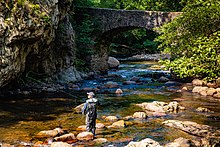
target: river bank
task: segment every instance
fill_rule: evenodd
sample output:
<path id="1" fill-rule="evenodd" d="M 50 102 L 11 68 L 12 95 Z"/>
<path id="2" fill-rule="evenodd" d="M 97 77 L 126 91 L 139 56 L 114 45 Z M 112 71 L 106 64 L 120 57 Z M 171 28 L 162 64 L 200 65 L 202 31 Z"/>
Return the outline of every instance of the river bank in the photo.
<path id="1" fill-rule="evenodd" d="M 182 121 L 186 120 L 219 128 L 219 100 L 209 96 L 204 97 L 199 94 L 192 93 L 192 84 L 187 84 L 188 86 L 186 91 L 182 83 L 174 82 L 167 71 L 163 71 L 152 67 L 158 66 L 156 62 L 131 62 L 129 63 L 121 63 L 119 69 L 109 71 L 108 75 L 99 76 L 96 78 L 92 77 L 76 84 L 79 88 L 69 87 L 64 85 L 63 93 L 61 92 L 44 91 L 43 93 L 35 95 L 19 95 L 19 99 L 11 97 L 7 100 L 1 100 L 1 123 L 0 142 L 4 143 L 8 143 L 12 145 L 17 144 L 21 145 L 23 143 L 34 145 L 38 141 L 35 137 L 40 131 L 53 130 L 58 127 L 61 127 L 69 133 L 73 133 L 76 137 L 79 133 L 78 127 L 84 124 L 84 116 L 75 112 L 74 108 L 83 103 L 86 99 L 86 91 L 94 91 L 101 104 L 98 111 L 99 116 L 97 122 L 102 123 L 107 126 L 113 125 L 113 122 L 109 122 L 104 120 L 103 116 L 114 116 L 122 120 L 127 116 L 132 115 L 136 112 L 143 112 L 143 110 L 134 104 L 157 101 L 166 102 L 176 101 L 182 106 L 186 108 L 186 111 L 175 113 L 171 113 L 161 116 L 150 116 L 146 119 L 140 121 L 136 119 L 125 120 L 125 127 L 118 129 L 108 129 L 97 133 L 97 138 L 105 138 L 109 141 L 99 146 L 124 146 L 128 145 L 130 141 L 136 142 L 149 137 L 155 141 L 159 142 L 161 146 L 169 143 L 180 137 L 191 139 L 191 135 L 161 125 L 163 121 L 177 118 Z M 197 111 L 198 107 L 207 108 L 210 112 Z M 118 88 L 122 89 L 123 95 L 118 95 L 115 93 Z M 41 139 L 44 144 L 47 140 Z M 175 135 L 171 132 L 176 131 Z"/>

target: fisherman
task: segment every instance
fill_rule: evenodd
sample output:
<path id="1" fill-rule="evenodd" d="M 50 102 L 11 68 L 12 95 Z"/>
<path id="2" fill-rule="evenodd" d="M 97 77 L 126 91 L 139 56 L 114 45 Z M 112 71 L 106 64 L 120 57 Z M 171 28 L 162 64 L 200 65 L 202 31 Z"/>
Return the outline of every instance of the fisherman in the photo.
<path id="1" fill-rule="evenodd" d="M 82 110 L 82 112 L 85 116 L 86 114 L 86 129 L 88 132 L 92 132 L 95 137 L 96 122 L 97 114 L 97 105 L 99 105 L 99 103 L 97 99 L 95 98 L 94 97 L 95 94 L 92 92 L 88 92 L 87 94 L 89 99 L 87 100 L 86 101 Z"/>

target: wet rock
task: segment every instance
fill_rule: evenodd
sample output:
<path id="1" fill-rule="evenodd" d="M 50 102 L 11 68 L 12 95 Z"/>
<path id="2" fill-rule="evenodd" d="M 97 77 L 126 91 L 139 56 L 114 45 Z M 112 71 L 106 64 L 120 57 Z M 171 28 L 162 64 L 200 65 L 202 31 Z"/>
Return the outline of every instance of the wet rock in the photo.
<path id="1" fill-rule="evenodd" d="M 133 116 L 127 116 L 122 119 L 126 120 L 130 120 L 134 119 Z"/>
<path id="2" fill-rule="evenodd" d="M 95 144 L 99 145 L 107 142 L 109 141 L 105 138 L 99 138 L 92 140 L 96 143 Z"/>
<path id="3" fill-rule="evenodd" d="M 198 107 L 196 110 L 196 111 L 201 112 L 214 112 L 209 110 L 209 109 L 201 107 Z"/>
<path id="4" fill-rule="evenodd" d="M 73 146 L 69 144 L 64 142 L 53 142 L 50 147 L 71 147 Z"/>
<path id="5" fill-rule="evenodd" d="M 96 129 L 100 129 L 100 130 L 105 128 L 106 126 L 102 123 L 97 123 L 96 125 Z"/>
<path id="6" fill-rule="evenodd" d="M 131 141 L 127 146 L 124 147 L 162 147 L 159 143 L 149 138 L 145 138 L 147 139 L 142 140 L 139 142 L 135 142 Z"/>
<path id="7" fill-rule="evenodd" d="M 121 64 L 120 63 L 117 59 L 113 57 L 109 57 L 107 62 L 110 69 L 111 68 L 119 68 L 117 67 Z"/>
<path id="8" fill-rule="evenodd" d="M 86 125 L 82 125 L 80 126 L 79 126 L 75 129 L 78 131 L 86 131 Z"/>
<path id="9" fill-rule="evenodd" d="M 219 135 L 218 137 L 216 136 L 212 137 L 214 136 L 209 137 L 211 136 L 206 136 L 208 137 L 203 138 L 202 137 L 201 146 L 208 147 L 219 147 L 220 145 L 220 140 L 219 137 L 220 139 Z"/>
<path id="10" fill-rule="evenodd" d="M 197 93 L 201 93 L 203 91 L 207 91 L 208 87 L 196 86 L 195 86 L 192 91 L 192 92 Z"/>
<path id="11" fill-rule="evenodd" d="M 136 84 L 136 82 L 134 81 L 125 81 L 124 80 L 123 85 L 129 85 Z"/>
<path id="12" fill-rule="evenodd" d="M 93 139 L 94 137 L 94 135 L 90 132 L 82 132 L 78 134 L 76 138 L 81 141 L 88 141 Z"/>
<path id="13" fill-rule="evenodd" d="M 183 91 L 187 91 L 188 89 L 186 86 L 182 87 L 181 91 L 182 90 Z"/>
<path id="14" fill-rule="evenodd" d="M 217 93 L 213 95 L 213 97 L 220 98 L 220 93 Z"/>
<path id="15" fill-rule="evenodd" d="M 129 80 L 131 81 L 140 82 L 140 78 L 138 77 L 133 77 Z"/>
<path id="16" fill-rule="evenodd" d="M 119 119 L 115 116 L 108 116 L 104 118 L 106 119 L 105 120 L 113 122 L 118 120 Z"/>
<path id="17" fill-rule="evenodd" d="M 175 81 L 169 81 L 163 84 L 166 86 L 176 86 L 180 85 L 180 83 Z"/>
<path id="18" fill-rule="evenodd" d="M 165 147 L 196 147 L 196 146 L 191 140 L 187 139 L 180 137 L 182 138 L 178 138 L 174 140 L 174 142 L 169 143 L 164 146 Z"/>
<path id="19" fill-rule="evenodd" d="M 204 81 L 198 79 L 194 79 L 192 82 L 193 85 L 199 86 L 203 86 L 205 84 Z"/>
<path id="20" fill-rule="evenodd" d="M 60 128 L 55 128 L 54 130 L 50 130 L 40 131 L 36 136 L 36 138 L 44 138 L 55 137 L 55 136 L 63 134 L 65 132 Z"/>
<path id="21" fill-rule="evenodd" d="M 161 76 L 158 80 L 158 82 L 164 82 L 164 83 L 169 81 L 169 79 L 163 76 Z"/>
<path id="22" fill-rule="evenodd" d="M 207 95 L 210 96 L 212 96 L 217 93 L 217 90 L 214 88 L 209 88 L 207 91 Z"/>
<path id="23" fill-rule="evenodd" d="M 185 108 L 181 106 L 178 106 L 180 105 L 176 102 L 172 102 L 168 103 L 155 101 L 151 103 L 149 103 L 145 102 L 140 104 L 135 104 L 140 107 L 141 107 L 145 110 L 159 113 L 170 112 L 177 112 L 179 110 L 184 110 Z"/>
<path id="24" fill-rule="evenodd" d="M 202 137 L 213 136 L 220 136 L 220 130 L 217 129 L 207 125 L 198 124 L 194 122 L 188 121 L 171 120 L 168 120 L 163 122 L 164 125 L 178 129 L 179 129 L 188 133 L 194 135 Z"/>
<path id="25" fill-rule="evenodd" d="M 146 119 L 147 118 L 147 114 L 144 112 L 136 112 L 133 114 L 133 118 L 142 119 Z"/>
<path id="26" fill-rule="evenodd" d="M 0 143 L 0 147 L 13 147 L 15 146 L 5 143 L 1 144 L 3 143 Z"/>
<path id="27" fill-rule="evenodd" d="M 216 83 L 207 83 L 207 86 L 210 88 L 217 88 L 218 87 Z"/>
<path id="28" fill-rule="evenodd" d="M 88 87 L 86 87 L 81 90 L 85 91 L 93 91 L 95 89 Z"/>
<path id="29" fill-rule="evenodd" d="M 124 94 L 123 93 L 122 89 L 118 88 L 119 89 L 116 89 L 115 93 L 118 95 Z"/>
<path id="30" fill-rule="evenodd" d="M 70 133 L 71 134 L 67 134 L 57 137 L 54 138 L 55 141 L 70 142 L 72 143 L 77 141 L 77 140 L 74 134 Z"/>
<path id="31" fill-rule="evenodd" d="M 118 88 L 119 86 L 117 82 L 114 82 L 110 81 L 106 83 L 103 85 L 107 88 Z"/>
<path id="32" fill-rule="evenodd" d="M 124 120 L 120 120 L 120 121 L 115 122 L 110 126 L 106 127 L 109 128 L 124 128 L 125 127 L 125 123 Z"/>
<path id="33" fill-rule="evenodd" d="M 47 92 L 51 92 L 52 93 L 58 91 L 54 88 L 47 88 L 46 90 Z"/>

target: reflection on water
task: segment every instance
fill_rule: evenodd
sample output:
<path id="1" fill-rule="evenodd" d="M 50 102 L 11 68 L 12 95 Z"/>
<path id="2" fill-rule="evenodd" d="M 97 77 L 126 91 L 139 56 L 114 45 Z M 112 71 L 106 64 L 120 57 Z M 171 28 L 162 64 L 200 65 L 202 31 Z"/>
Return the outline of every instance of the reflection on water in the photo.
<path id="1" fill-rule="evenodd" d="M 126 145 L 129 141 L 133 140 L 137 141 L 146 138 L 151 138 L 164 144 L 179 137 L 191 138 L 193 137 L 181 131 L 179 131 L 165 127 L 160 123 L 168 119 L 187 120 L 218 127 L 220 128 L 220 102 L 210 97 L 203 97 L 197 94 L 193 94 L 189 92 L 181 93 L 172 92 L 168 89 L 178 89 L 178 86 L 170 87 L 165 86 L 152 78 L 155 74 L 153 73 L 162 73 L 167 77 L 169 73 L 151 67 L 157 63 L 153 62 L 133 62 L 131 63 L 124 63 L 120 65 L 119 70 L 115 71 L 109 71 L 109 76 L 114 74 L 122 76 L 119 78 L 108 78 L 89 80 L 80 83 L 81 87 L 96 87 L 102 85 L 110 80 L 118 83 L 120 87 L 125 93 L 121 96 L 117 96 L 113 93 L 117 88 L 106 89 L 96 93 L 101 105 L 98 110 L 98 122 L 109 124 L 102 119 L 102 116 L 114 115 L 120 118 L 131 115 L 135 112 L 142 110 L 134 104 L 145 102 L 160 101 L 169 102 L 175 100 L 179 102 L 182 106 L 186 107 L 186 110 L 178 113 L 172 113 L 163 117 L 150 117 L 143 121 L 134 120 L 134 121 L 126 121 L 127 126 L 126 128 L 114 130 L 115 129 L 109 129 L 102 131 L 97 131 L 97 137 L 102 137 L 106 138 L 111 142 L 107 144 L 113 144 L 117 146 L 121 146 Z M 4 142 L 14 144 L 21 144 L 21 142 L 35 142 L 36 140 L 35 135 L 40 131 L 53 129 L 60 126 L 76 135 L 78 132 L 74 130 L 80 125 L 84 125 L 84 115 L 73 113 L 73 108 L 86 100 L 86 93 L 67 91 L 78 98 L 69 96 L 64 98 L 63 95 L 51 95 L 35 96 L 28 98 L 9 98 L 0 100 L 0 142 Z M 134 76 L 139 78 L 141 84 L 127 85 L 123 84 L 124 81 L 129 80 Z M 213 113 L 204 113 L 196 112 L 197 107 L 205 107 L 215 112 Z"/>

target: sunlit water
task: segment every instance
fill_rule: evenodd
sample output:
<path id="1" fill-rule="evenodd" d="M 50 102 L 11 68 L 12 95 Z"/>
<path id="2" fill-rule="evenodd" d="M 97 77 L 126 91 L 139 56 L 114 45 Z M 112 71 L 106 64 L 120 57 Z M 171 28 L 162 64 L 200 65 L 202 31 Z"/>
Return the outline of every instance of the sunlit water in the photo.
<path id="1" fill-rule="evenodd" d="M 100 131 L 97 131 L 97 138 L 102 137 L 108 139 L 109 142 L 102 146 L 114 145 L 115 146 L 122 146 L 127 145 L 130 140 L 137 141 L 142 139 L 149 138 L 156 140 L 162 145 L 163 145 L 179 137 L 194 138 L 186 133 L 163 126 L 161 122 L 170 119 L 187 120 L 220 128 L 220 101 L 217 100 L 211 97 L 203 97 L 197 94 L 193 94 L 190 92 L 178 93 L 174 90 L 178 90 L 180 85 L 178 85 L 171 87 L 167 86 L 162 83 L 155 82 L 151 77 L 143 75 L 152 74 L 155 72 L 160 73 L 164 73 L 165 76 L 169 76 L 167 71 L 156 70 L 151 68 L 151 66 L 157 64 L 156 62 L 135 62 L 131 63 L 122 63 L 117 71 L 109 71 L 109 75 L 119 75 L 123 78 L 106 78 L 90 80 L 86 80 L 81 83 L 77 83 L 82 87 L 96 87 L 104 84 L 109 81 L 117 82 L 119 86 L 124 92 L 122 96 L 116 96 L 115 93 L 116 88 L 108 89 L 103 89 L 95 93 L 101 104 L 101 105 L 98 109 L 98 118 L 97 122 L 100 122 L 109 125 L 109 123 L 102 119 L 102 116 L 114 115 L 120 118 L 130 115 L 137 111 L 141 111 L 143 110 L 134 104 L 145 102 L 160 101 L 169 102 L 175 100 L 179 102 L 182 106 L 186 107 L 186 110 L 176 113 L 172 113 L 162 117 L 150 117 L 144 121 L 136 120 L 126 121 L 127 127 L 120 129 L 108 129 Z M 8 143 L 16 145 L 28 143 L 29 144 L 33 144 L 38 140 L 34 137 L 39 131 L 53 129 L 57 127 L 61 127 L 69 132 L 73 132 L 76 136 L 78 132 L 75 129 L 79 126 L 84 124 L 85 117 L 80 114 L 73 113 L 73 108 L 84 102 L 86 99 L 86 92 L 75 92 L 67 90 L 65 92 L 54 95 L 43 95 L 33 96 L 29 98 L 25 97 L 21 97 L 2 99 L 0 101 L 0 143 Z M 127 85 L 123 85 L 123 81 L 129 80 L 134 76 L 139 77 L 143 84 Z M 215 112 L 213 113 L 200 113 L 195 110 L 199 107 L 205 107 Z"/>

